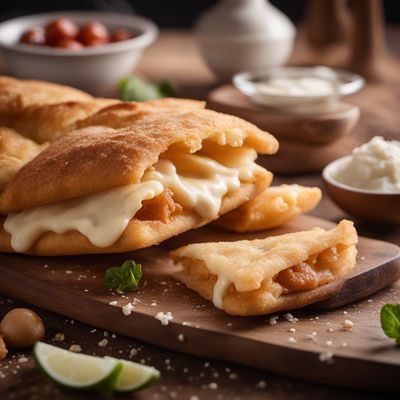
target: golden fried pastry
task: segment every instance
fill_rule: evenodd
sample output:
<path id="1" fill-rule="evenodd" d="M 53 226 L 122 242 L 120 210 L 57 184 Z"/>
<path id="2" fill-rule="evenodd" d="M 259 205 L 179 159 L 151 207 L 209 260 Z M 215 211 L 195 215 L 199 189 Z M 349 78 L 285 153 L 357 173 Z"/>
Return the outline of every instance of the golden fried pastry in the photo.
<path id="1" fill-rule="evenodd" d="M 121 102 L 112 106 L 104 108 L 96 113 L 86 118 L 76 122 L 74 128 L 78 129 L 90 126 L 98 125 L 111 127 L 115 129 L 127 127 L 127 126 L 131 125 L 144 115 L 156 112 L 181 111 L 185 112 L 189 110 L 204 109 L 205 107 L 205 102 L 187 99 L 162 98 L 164 99 L 153 100 L 142 102 Z"/>
<path id="2" fill-rule="evenodd" d="M 20 168 L 35 157 L 47 146 L 46 144 L 40 145 L 20 135 L 13 130 L 4 127 L 0 127 L 0 192 L 6 184 L 16 173 Z"/>
<path id="3" fill-rule="evenodd" d="M 206 103 L 200 101 L 181 99 L 162 99 L 139 103 L 133 102 L 122 102 L 116 99 L 110 99 L 94 98 L 88 94 L 66 86 L 39 81 L 25 81 L 3 76 L 0 76 L 0 126 L 5 126 L 13 129 L 37 143 L 52 142 L 74 130 L 95 125 L 109 126 L 116 129 L 129 126 L 142 116 L 149 113 L 172 110 L 186 110 L 204 108 Z"/>
<path id="4" fill-rule="evenodd" d="M 181 267 L 175 276 L 176 278 L 208 300 L 212 300 L 215 306 L 230 314 L 244 316 L 265 314 L 302 307 L 329 297 L 330 290 L 327 284 L 343 276 L 354 268 L 356 260 L 357 233 L 351 221 L 343 220 L 334 228 L 327 231 L 320 228 L 261 239 L 225 242 L 191 244 L 170 252 L 171 257 Z"/>
<path id="5" fill-rule="evenodd" d="M 271 186 L 252 200 L 224 215 L 213 223 L 215 225 L 230 231 L 239 232 L 249 232 L 268 229 L 282 225 L 300 214 L 312 210 L 319 202 L 321 198 L 321 192 L 319 188 L 315 187 L 306 187 L 293 184 L 289 185 Z"/>
<path id="6" fill-rule="evenodd" d="M 51 104 L 73 101 L 89 101 L 94 98 L 86 93 L 71 87 L 47 82 L 31 80 L 21 80 L 6 76 L 0 76 L 0 125 L 4 126 L 6 122 L 32 105 Z"/>
<path id="7" fill-rule="evenodd" d="M 43 255 L 57 255 L 127 251 L 150 246 L 189 229 L 205 224 L 249 200 L 265 189 L 270 183 L 273 174 L 254 163 L 257 153 L 270 154 L 277 152 L 278 143 L 274 137 L 242 119 L 208 110 L 194 108 L 187 111 L 150 113 L 139 118 L 134 124 L 122 129 L 99 126 L 85 128 L 59 139 L 21 169 L 6 186 L 0 197 L 0 213 L 6 215 L 0 237 L 0 250 Z"/>

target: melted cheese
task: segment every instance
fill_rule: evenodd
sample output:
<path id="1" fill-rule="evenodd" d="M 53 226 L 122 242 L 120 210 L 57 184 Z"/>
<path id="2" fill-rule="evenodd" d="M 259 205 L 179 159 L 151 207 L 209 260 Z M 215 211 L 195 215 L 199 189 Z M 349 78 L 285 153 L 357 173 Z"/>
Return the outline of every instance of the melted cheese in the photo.
<path id="1" fill-rule="evenodd" d="M 209 158 L 196 155 L 184 154 L 173 157 L 173 161 L 162 159 L 155 164 L 155 169 L 146 173 L 144 177 L 145 180 L 150 179 L 160 182 L 174 193 L 174 199 L 185 208 L 193 209 L 201 216 L 207 219 L 212 219 L 217 216 L 221 206 L 222 197 L 228 192 L 240 188 L 239 171 L 236 169 L 226 167 Z M 180 173 L 176 173 L 178 168 Z"/>
<path id="2" fill-rule="evenodd" d="M 254 161 L 257 153 L 253 150 L 246 148 L 235 149 L 229 148 L 224 154 L 218 156 L 219 162 L 202 154 L 166 154 L 167 158 L 161 158 L 150 170 L 146 171 L 140 183 L 125 186 L 89 196 L 65 201 L 25 210 L 19 213 L 8 215 L 3 227 L 11 236 L 11 245 L 15 251 L 22 252 L 27 251 L 42 234 L 50 231 L 60 234 L 75 230 L 86 236 L 93 245 L 100 247 L 110 247 L 121 235 L 130 221 L 141 207 L 143 201 L 153 198 L 167 188 L 174 192 L 174 200 L 187 209 L 192 209 L 205 219 L 211 220 L 217 217 L 221 206 L 222 199 L 226 193 L 239 189 L 241 180 L 247 181 L 253 179 L 253 173 L 257 167 Z"/>
<path id="3" fill-rule="evenodd" d="M 129 185 L 85 197 L 69 200 L 25 210 L 19 213 L 9 215 L 4 223 L 4 229 L 11 234 L 11 245 L 15 251 L 21 252 L 27 251 L 36 240 L 44 233 L 50 231 L 61 234 L 65 233 L 70 230 L 78 231 L 87 237 L 93 245 L 100 247 L 106 247 L 112 245 L 121 235 L 131 219 L 141 207 L 143 201 L 154 197 L 163 192 L 164 188 L 160 182 L 150 180 L 142 183 Z"/>

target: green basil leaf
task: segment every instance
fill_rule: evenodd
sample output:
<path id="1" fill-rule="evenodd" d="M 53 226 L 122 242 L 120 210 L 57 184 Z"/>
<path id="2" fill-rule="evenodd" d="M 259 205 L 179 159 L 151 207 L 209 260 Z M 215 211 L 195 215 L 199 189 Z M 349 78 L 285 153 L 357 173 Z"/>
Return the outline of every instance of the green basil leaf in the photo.
<path id="1" fill-rule="evenodd" d="M 142 275 L 141 264 L 137 264 L 132 260 L 126 260 L 121 266 L 117 267 L 111 267 L 106 270 L 104 280 L 105 287 L 119 291 L 124 292 L 136 289 L 138 285 L 140 279 Z"/>
<path id="2" fill-rule="evenodd" d="M 386 335 L 391 338 L 395 339 L 397 344 L 400 345 L 400 304 L 387 304 L 382 307 L 380 314 L 380 319 L 382 328 Z"/>
<path id="3" fill-rule="evenodd" d="M 172 97 L 176 96 L 176 90 L 174 84 L 170 81 L 167 80 L 156 83 L 147 83 L 135 76 L 128 76 L 118 82 L 119 97 L 125 101 L 143 101 L 157 99 L 165 97 Z"/>

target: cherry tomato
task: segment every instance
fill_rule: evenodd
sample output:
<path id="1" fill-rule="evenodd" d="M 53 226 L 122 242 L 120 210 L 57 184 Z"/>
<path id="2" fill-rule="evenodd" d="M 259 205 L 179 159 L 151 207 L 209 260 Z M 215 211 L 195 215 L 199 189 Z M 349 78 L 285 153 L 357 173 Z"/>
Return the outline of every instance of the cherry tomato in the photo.
<path id="1" fill-rule="evenodd" d="M 110 36 L 108 31 L 106 27 L 102 23 L 94 21 L 89 23 L 82 27 L 79 36 L 79 40 L 86 46 L 94 46 L 104 44 L 110 42 Z"/>
<path id="2" fill-rule="evenodd" d="M 21 36 L 19 41 L 22 43 L 32 44 L 39 45 L 44 45 L 45 43 L 45 36 L 43 28 L 39 27 L 35 27 L 31 29 L 24 32 Z"/>
<path id="3" fill-rule="evenodd" d="M 128 30 L 121 28 L 123 29 L 118 29 L 113 32 L 111 36 L 111 42 L 115 42 L 124 41 L 129 39 L 132 38 L 132 34 Z"/>
<path id="4" fill-rule="evenodd" d="M 67 49 L 76 50 L 82 49 L 84 46 L 79 42 L 75 40 L 71 39 L 61 39 L 61 40 L 57 42 L 54 46 L 54 47 Z"/>
<path id="5" fill-rule="evenodd" d="M 64 18 L 59 18 L 49 23 L 46 27 L 45 31 L 46 43 L 52 46 L 58 42 L 63 39 L 75 39 L 79 33 L 79 29 L 75 23 L 68 19 Z"/>

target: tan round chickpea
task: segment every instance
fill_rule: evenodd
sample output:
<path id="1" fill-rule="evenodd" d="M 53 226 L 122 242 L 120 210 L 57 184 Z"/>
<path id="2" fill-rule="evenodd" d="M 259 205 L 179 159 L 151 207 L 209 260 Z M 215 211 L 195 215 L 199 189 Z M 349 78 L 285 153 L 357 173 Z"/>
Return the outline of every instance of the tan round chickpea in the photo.
<path id="1" fill-rule="evenodd" d="M 0 322 L 0 332 L 7 347 L 22 348 L 31 346 L 44 337 L 45 331 L 44 325 L 42 319 L 34 312 L 25 308 L 15 308 L 7 313 Z"/>

